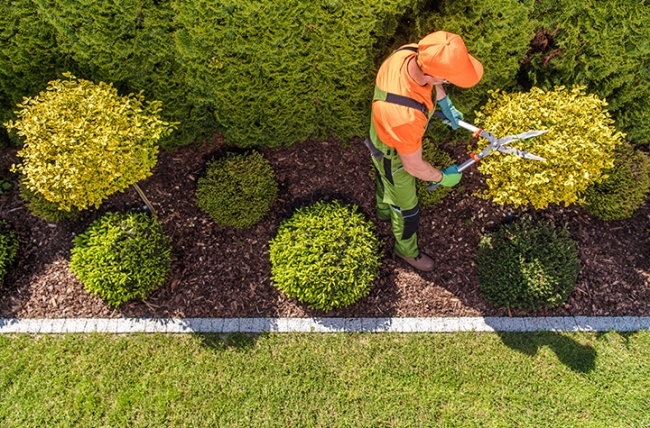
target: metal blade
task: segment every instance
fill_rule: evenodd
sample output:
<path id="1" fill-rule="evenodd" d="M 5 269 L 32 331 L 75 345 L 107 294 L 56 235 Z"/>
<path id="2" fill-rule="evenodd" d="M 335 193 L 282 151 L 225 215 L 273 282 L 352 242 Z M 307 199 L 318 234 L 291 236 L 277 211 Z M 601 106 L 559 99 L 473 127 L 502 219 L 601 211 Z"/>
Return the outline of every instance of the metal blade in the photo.
<path id="1" fill-rule="evenodd" d="M 517 148 L 500 146 L 497 150 L 505 153 L 512 154 L 516 155 L 525 159 L 536 160 L 541 161 L 545 161 L 546 159 L 528 152 L 516 149 Z"/>
<path id="2" fill-rule="evenodd" d="M 498 144 L 505 145 L 517 140 L 522 140 L 531 138 L 536 137 L 543 134 L 547 132 L 547 130 L 540 130 L 538 131 L 529 131 L 522 133 L 514 135 L 504 137 L 498 140 Z"/>

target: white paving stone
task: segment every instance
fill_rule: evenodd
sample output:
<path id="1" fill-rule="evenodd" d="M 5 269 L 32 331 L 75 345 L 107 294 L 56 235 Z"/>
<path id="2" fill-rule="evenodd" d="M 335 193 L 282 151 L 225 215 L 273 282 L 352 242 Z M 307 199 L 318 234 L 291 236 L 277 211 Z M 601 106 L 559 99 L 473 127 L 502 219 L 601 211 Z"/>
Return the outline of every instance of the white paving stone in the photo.
<path id="1" fill-rule="evenodd" d="M 650 330 L 650 317 L 623 316 L 619 317 L 595 317 L 577 316 L 575 317 L 441 317 L 421 318 L 417 317 L 397 318 L 202 318 L 161 318 L 157 319 L 137 318 L 117 318 L 113 319 L 97 318 L 39 319 L 0 319 L 0 334 L 23 333 L 33 334 L 80 333 L 115 333 L 124 334 L 141 332 L 148 333 L 211 333 L 312 332 L 327 333 L 350 332 L 401 332 L 405 333 L 475 331 L 479 332 L 500 331 L 525 332 L 544 331 L 627 331 Z"/>

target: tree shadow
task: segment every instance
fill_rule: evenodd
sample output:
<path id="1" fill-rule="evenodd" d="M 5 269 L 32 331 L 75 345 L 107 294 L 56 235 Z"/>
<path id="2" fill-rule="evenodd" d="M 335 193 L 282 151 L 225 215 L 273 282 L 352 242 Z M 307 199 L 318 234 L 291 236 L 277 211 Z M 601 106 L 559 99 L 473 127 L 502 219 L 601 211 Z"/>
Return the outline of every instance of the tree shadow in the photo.
<path id="1" fill-rule="evenodd" d="M 235 333 L 199 333 L 198 336 L 201 340 L 203 346 L 214 351 L 219 352 L 232 351 L 230 352 L 245 353 L 251 351 L 259 338 L 268 336 L 269 333 L 245 333 L 237 332 Z"/>
<path id="2" fill-rule="evenodd" d="M 552 349 L 561 362 L 573 371 L 581 373 L 588 373 L 594 370 L 597 353 L 592 346 L 581 344 L 567 335 L 561 333 L 549 331 L 542 332 L 498 332 L 498 334 L 504 344 L 510 348 L 532 357 L 535 356 L 541 347 L 547 346 Z"/>

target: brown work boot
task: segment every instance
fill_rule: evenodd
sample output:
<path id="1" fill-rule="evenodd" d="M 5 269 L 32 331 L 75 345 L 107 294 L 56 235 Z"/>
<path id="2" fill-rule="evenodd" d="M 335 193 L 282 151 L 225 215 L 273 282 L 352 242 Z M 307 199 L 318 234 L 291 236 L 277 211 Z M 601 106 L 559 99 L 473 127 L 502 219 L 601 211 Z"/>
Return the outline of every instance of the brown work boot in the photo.
<path id="1" fill-rule="evenodd" d="M 417 269 L 423 271 L 429 271 L 433 270 L 434 266 L 434 261 L 428 256 L 421 252 L 414 258 L 408 258 L 401 255 L 395 252 L 396 255 L 404 260 L 412 266 Z"/>

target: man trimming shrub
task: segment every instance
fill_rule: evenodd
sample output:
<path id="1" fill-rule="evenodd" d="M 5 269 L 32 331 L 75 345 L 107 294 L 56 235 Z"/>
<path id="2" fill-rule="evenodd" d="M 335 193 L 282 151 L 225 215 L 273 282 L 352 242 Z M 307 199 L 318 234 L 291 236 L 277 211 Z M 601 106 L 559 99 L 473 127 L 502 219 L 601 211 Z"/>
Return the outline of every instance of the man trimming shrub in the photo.
<path id="1" fill-rule="evenodd" d="M 271 205 L 277 197 L 278 190 L 274 172 L 268 161 L 259 152 L 255 151 L 249 154 L 229 154 L 225 157 L 208 163 L 205 177 L 198 179 L 196 194 L 197 206 L 209 214 L 218 225 L 239 228 L 247 227 L 256 223 L 268 212 Z"/>
<path id="2" fill-rule="evenodd" d="M 8 227 L 5 221 L 0 221 L 0 284 L 1 284 L 16 256 L 19 244 L 17 237 Z"/>
<path id="3" fill-rule="evenodd" d="M 556 229 L 550 222 L 525 219 L 517 223 L 503 226 L 497 232 L 484 235 L 480 241 L 477 253 L 477 269 L 481 292 L 486 299 L 499 306 L 535 310 L 546 307 L 551 308 L 563 304 L 575 286 L 580 269 L 577 250 L 566 229 Z"/>
<path id="4" fill-rule="evenodd" d="M 98 295 L 110 305 L 116 307 L 125 302 L 134 298 L 145 298 L 154 289 L 164 282 L 171 266 L 171 241 L 165 234 L 161 225 L 155 218 L 143 213 L 109 213 L 91 224 L 87 231 L 74 239 L 74 247 L 71 251 L 70 268 L 79 278 L 89 293 Z"/>
<path id="5" fill-rule="evenodd" d="M 19 136 L 23 137 L 25 146 L 17 153 L 23 162 L 14 168 L 22 174 L 22 181 L 29 191 L 40 194 L 47 200 L 58 205 L 59 209 L 69 211 L 74 208 L 82 210 L 92 206 L 98 207 L 105 198 L 151 175 L 150 171 L 156 163 L 159 139 L 171 132 L 173 125 L 159 120 L 160 102 L 155 101 L 146 103 L 142 95 L 120 96 L 112 85 L 101 82 L 97 84 L 66 74 L 67 80 L 50 81 L 47 90 L 32 98 L 27 98 L 19 106 L 18 121 L 6 123 L 8 129 L 16 129 Z"/>
<path id="6" fill-rule="evenodd" d="M 327 311 L 349 305 L 368 294 L 374 279 L 378 274 L 380 263 L 380 244 L 374 233 L 374 225 L 357 212 L 357 206 L 345 206 L 335 201 L 331 203 L 319 202 L 309 207 L 296 211 L 292 217 L 281 224 L 276 237 L 271 240 L 269 252 L 272 269 L 272 278 L 274 285 L 288 296 L 308 304 L 312 308 Z"/>
<path id="7" fill-rule="evenodd" d="M 583 206 L 592 214 L 603 220 L 617 220 L 629 218 L 646 200 L 650 186 L 650 160 L 646 154 L 634 148 L 631 144 L 625 142 L 616 148 L 615 166 L 605 172 L 606 176 L 601 183 L 592 184 L 585 192 Z"/>
<path id="8" fill-rule="evenodd" d="M 614 149 L 622 140 L 623 135 L 612 126 L 613 122 L 605 108 L 606 102 L 593 95 L 586 95 L 582 87 L 576 87 L 571 90 L 559 86 L 554 92 L 535 88 L 527 93 L 506 93 L 497 91 L 491 92 L 491 98 L 477 115 L 476 123 L 494 135 L 503 136 L 531 130 L 549 130 L 537 138 L 513 142 L 509 146 L 542 156 L 546 161 L 530 161 L 517 156 L 499 153 L 492 153 L 479 163 L 478 170 L 488 176 L 486 183 L 488 188 L 481 196 L 500 204 L 507 203 L 516 206 L 530 204 L 536 208 L 544 208 L 551 204 L 569 204 L 577 202 L 580 194 L 593 183 L 601 180 L 604 171 L 614 166 Z M 486 141 L 479 139 L 480 150 L 486 146 Z"/>

